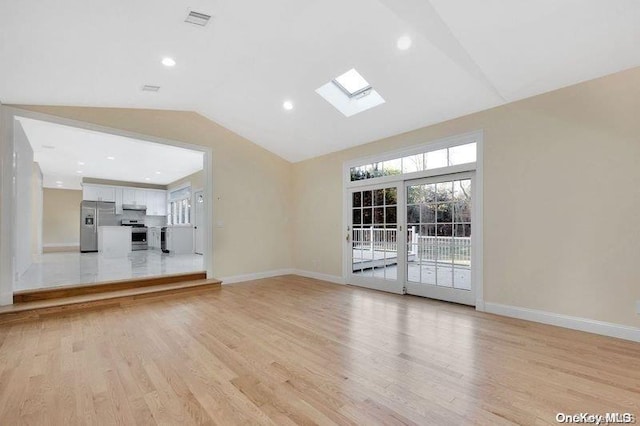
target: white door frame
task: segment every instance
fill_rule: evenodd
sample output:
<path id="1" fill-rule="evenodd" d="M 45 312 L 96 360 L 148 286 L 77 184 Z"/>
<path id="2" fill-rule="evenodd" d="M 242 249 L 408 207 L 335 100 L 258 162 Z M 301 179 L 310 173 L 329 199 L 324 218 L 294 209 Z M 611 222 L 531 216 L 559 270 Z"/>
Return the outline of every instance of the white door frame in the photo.
<path id="1" fill-rule="evenodd" d="M 213 228 L 213 198 L 213 148 L 164 138 L 146 135 L 128 131 L 21 109 L 0 105 L 0 175 L 0 230 L 2 237 L 0 241 L 0 305 L 12 303 L 15 265 L 15 244 L 16 236 L 14 232 L 16 212 L 16 201 L 14 147 L 13 137 L 14 133 L 13 123 L 18 116 L 87 130 L 94 131 L 198 151 L 203 153 L 203 165 L 205 177 L 205 211 L 209 220 L 205 222 L 204 230 L 205 234 L 205 243 L 204 264 L 208 278 L 214 278 L 213 251 L 214 247 Z"/>
<path id="2" fill-rule="evenodd" d="M 373 277 L 364 277 L 353 274 L 352 265 L 352 259 L 353 253 L 352 244 L 353 226 L 348 232 L 349 238 L 343 242 L 349 247 L 350 251 L 347 252 L 350 260 L 349 267 L 346 271 L 346 282 L 345 283 L 398 294 L 404 294 L 404 288 L 406 279 L 405 274 L 406 268 L 401 267 L 404 263 L 403 259 L 406 257 L 406 230 L 401 222 L 401 218 L 406 215 L 405 211 L 406 201 L 404 195 L 404 187 L 402 183 L 396 182 L 370 185 L 363 187 L 353 187 L 348 189 L 350 199 L 352 192 L 379 189 L 387 187 L 397 187 L 397 203 L 396 212 L 398 229 L 397 234 L 397 254 L 398 264 L 396 268 L 396 280 L 390 280 Z M 353 203 L 347 200 L 348 207 Z M 349 223 L 352 223 L 350 218 Z"/>
<path id="3" fill-rule="evenodd" d="M 470 273 L 471 291 L 456 289 L 452 287 L 442 287 L 430 284 L 414 282 L 409 282 L 407 274 L 406 278 L 405 289 L 407 294 L 428 297 L 451 302 L 469 305 L 475 305 L 476 301 L 476 292 L 475 273 L 476 263 L 473 255 L 475 236 L 474 230 L 477 225 L 475 221 L 474 208 L 477 200 L 475 195 L 476 189 L 475 171 L 434 176 L 427 178 L 408 180 L 404 182 L 404 187 L 405 195 L 409 186 L 432 183 L 454 181 L 460 179 L 471 179 L 471 227 L 472 231 L 471 244 L 471 268 Z"/>
<path id="4" fill-rule="evenodd" d="M 476 263 L 472 271 L 472 279 L 475 284 L 476 293 L 475 310 L 485 311 L 483 284 L 483 176 L 484 137 L 482 129 L 471 132 L 434 140 L 429 142 L 375 155 L 348 160 L 343 163 L 343 191 L 342 202 L 343 206 L 342 235 L 344 236 L 350 220 L 350 202 L 346 199 L 351 188 L 362 187 L 377 184 L 395 182 L 403 183 L 404 181 L 463 172 L 475 171 L 476 201 L 472 211 L 474 221 L 477 225 L 473 228 L 472 257 Z M 387 176 L 351 182 L 350 177 L 350 169 L 365 164 L 395 159 L 415 154 L 441 149 L 475 142 L 477 149 L 476 162 L 461 165 L 391 176 Z M 351 249 L 350 245 L 342 244 L 342 257 L 343 261 L 342 276 L 342 281 L 348 284 L 348 272 L 351 267 L 350 261 L 351 255 L 346 251 L 347 247 Z"/>
<path id="5" fill-rule="evenodd" d="M 205 229 L 199 229 L 197 224 L 198 218 L 198 209 L 197 207 L 198 203 L 197 198 L 197 194 L 202 193 L 203 197 L 206 202 L 206 194 L 204 189 L 200 188 L 192 191 L 193 197 L 192 201 L 194 217 L 193 223 L 194 227 L 194 253 L 199 254 L 204 255 L 205 241 L 203 240 L 203 253 L 198 253 L 196 249 L 197 249 L 197 237 L 198 231 L 203 232 Z M 206 213 L 205 215 L 204 221 L 206 224 Z M 204 233 L 203 236 L 204 239 Z"/>

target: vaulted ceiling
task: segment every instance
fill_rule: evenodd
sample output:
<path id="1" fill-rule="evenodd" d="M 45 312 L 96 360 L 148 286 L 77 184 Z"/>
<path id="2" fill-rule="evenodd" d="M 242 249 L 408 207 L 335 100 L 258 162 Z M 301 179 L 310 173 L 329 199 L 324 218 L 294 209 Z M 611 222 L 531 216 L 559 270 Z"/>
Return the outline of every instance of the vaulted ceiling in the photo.
<path id="1" fill-rule="evenodd" d="M 288 160 L 298 161 L 407 131 L 640 65 L 640 2 L 636 0 L 289 0 L 97 1 L 77 0 L 55 1 L 20 0 L 0 2 L 0 99 L 3 103 L 125 107 L 194 110 Z M 381 105 L 347 118 L 314 91 L 350 68 L 356 68 L 386 101 Z M 183 22 L 190 9 L 214 16 L 207 26 L 201 27 Z M 410 36 L 413 45 L 407 50 L 399 50 L 395 44 L 400 36 Z M 173 57 L 178 64 L 170 69 L 161 64 L 162 57 Z M 161 86 L 157 93 L 141 91 L 144 84 Z M 285 112 L 283 101 L 290 100 L 295 108 Z"/>

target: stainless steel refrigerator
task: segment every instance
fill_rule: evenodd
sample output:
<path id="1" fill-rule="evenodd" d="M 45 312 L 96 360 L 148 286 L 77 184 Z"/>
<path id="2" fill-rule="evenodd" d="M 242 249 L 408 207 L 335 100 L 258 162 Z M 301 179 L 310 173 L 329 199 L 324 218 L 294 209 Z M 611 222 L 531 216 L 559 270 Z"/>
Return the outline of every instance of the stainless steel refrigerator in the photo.
<path id="1" fill-rule="evenodd" d="M 98 226 L 116 226 L 115 202 L 82 201 L 81 206 L 80 229 L 80 252 L 96 252 L 98 249 Z"/>

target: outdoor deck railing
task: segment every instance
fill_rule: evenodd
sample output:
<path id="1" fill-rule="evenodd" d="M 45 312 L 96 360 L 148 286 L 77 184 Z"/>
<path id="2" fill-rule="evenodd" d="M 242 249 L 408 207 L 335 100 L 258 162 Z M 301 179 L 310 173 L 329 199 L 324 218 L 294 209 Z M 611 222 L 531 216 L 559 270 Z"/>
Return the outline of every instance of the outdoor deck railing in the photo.
<path id="1" fill-rule="evenodd" d="M 452 260 L 456 263 L 469 263 L 471 259 L 471 237 L 423 236 L 419 235 L 415 226 L 409 228 L 407 238 L 407 249 L 409 255 L 416 255 L 419 260 Z M 394 228 L 382 228 L 370 227 L 353 229 L 353 250 L 367 250 L 373 253 L 377 251 L 398 252 L 398 230 Z"/>

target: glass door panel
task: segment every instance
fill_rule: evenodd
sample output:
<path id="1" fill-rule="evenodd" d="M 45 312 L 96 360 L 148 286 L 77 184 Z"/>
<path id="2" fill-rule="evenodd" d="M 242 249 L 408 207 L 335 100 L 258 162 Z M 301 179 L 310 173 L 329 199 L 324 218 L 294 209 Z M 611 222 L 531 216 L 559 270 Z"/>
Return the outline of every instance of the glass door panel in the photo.
<path id="1" fill-rule="evenodd" d="M 407 293 L 465 304 L 475 304 L 475 294 L 471 277 L 471 252 L 472 242 L 471 225 L 473 173 L 465 173 L 406 182 L 406 219 L 407 223 L 406 284 Z"/>
<path id="2" fill-rule="evenodd" d="M 350 264 L 349 283 L 370 288 L 398 293 L 403 293 L 403 282 L 400 278 L 404 271 L 405 245 L 404 239 L 400 232 L 401 226 L 397 220 L 403 218 L 398 209 L 403 209 L 403 204 L 401 186 L 394 184 L 354 189 L 350 193 L 350 224 L 348 229 L 347 243 L 350 249 Z"/>

